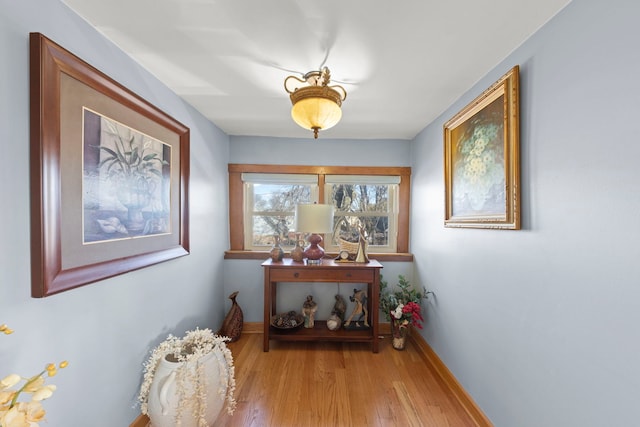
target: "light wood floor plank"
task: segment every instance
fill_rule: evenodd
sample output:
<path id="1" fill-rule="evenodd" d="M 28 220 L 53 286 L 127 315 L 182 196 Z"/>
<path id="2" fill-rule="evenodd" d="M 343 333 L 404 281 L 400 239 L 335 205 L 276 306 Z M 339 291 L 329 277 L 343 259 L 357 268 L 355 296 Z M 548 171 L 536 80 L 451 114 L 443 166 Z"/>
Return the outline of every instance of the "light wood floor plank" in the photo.
<path id="1" fill-rule="evenodd" d="M 263 352 L 262 333 L 244 333 L 239 340 L 228 345 L 234 355 L 237 409 L 232 417 L 223 412 L 213 427 L 492 427 L 490 423 L 429 347 L 419 339 L 410 341 L 404 351 L 393 350 L 389 335 L 380 340 L 379 353 L 372 353 L 370 345 L 360 343 L 305 342 L 271 342 L 270 352 Z M 140 416 L 129 427 L 152 427 L 145 416 Z"/>
<path id="2" fill-rule="evenodd" d="M 377 427 L 404 426 L 429 427 L 477 427 L 442 379 L 410 342 L 403 351 L 393 350 L 388 336 L 380 341 L 380 352 L 375 354 L 370 351 L 370 345 L 357 343 L 303 342 L 272 342 L 269 352 L 262 352 L 262 334 L 243 334 L 241 340 L 228 345 L 234 356 L 237 383 L 236 396 L 238 406 L 233 417 L 223 413 L 214 427 L 243 427 L 247 426 L 274 427 Z"/>

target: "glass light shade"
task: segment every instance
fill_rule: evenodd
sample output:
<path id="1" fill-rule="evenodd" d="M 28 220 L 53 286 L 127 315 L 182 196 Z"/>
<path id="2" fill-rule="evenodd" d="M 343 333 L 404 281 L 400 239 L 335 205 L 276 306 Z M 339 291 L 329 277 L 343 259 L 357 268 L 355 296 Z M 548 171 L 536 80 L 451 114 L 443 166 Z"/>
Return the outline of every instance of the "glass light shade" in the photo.
<path id="1" fill-rule="evenodd" d="M 304 80 L 294 76 L 288 76 L 284 81 L 285 90 L 289 93 L 292 104 L 291 116 L 296 123 L 306 129 L 313 130 L 314 138 L 318 138 L 318 132 L 335 126 L 340 120 L 342 115 L 341 106 L 347 94 L 343 87 L 338 85 L 330 86 L 330 70 L 325 66 L 322 70 L 312 71 L 304 75 Z M 307 86 L 299 86 L 300 83 Z"/>
<path id="2" fill-rule="evenodd" d="M 291 111 L 291 115 L 293 119 L 297 124 L 306 129 L 316 129 L 325 130 L 334 126 L 340 121 L 342 114 L 340 106 L 330 99 L 319 97 L 311 97 L 300 100 L 294 104 Z"/>

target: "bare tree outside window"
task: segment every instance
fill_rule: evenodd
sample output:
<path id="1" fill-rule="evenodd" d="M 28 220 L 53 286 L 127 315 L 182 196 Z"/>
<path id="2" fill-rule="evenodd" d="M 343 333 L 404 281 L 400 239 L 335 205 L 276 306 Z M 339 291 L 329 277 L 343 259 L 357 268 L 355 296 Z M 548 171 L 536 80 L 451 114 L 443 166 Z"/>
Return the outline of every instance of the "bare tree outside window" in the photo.
<path id="1" fill-rule="evenodd" d="M 334 228 L 333 245 L 338 245 L 338 238 L 353 242 L 358 241 L 360 227 L 364 228 L 365 236 L 369 244 L 375 246 L 385 246 L 389 244 L 389 185 L 333 184 L 331 190 L 331 201 L 336 208 L 336 215 L 334 219 Z"/>
<path id="2" fill-rule="evenodd" d="M 274 235 L 280 236 L 282 246 L 295 246 L 295 234 L 293 233 L 295 206 L 300 203 L 311 203 L 311 188 L 307 185 L 261 184 L 253 184 L 253 244 L 257 246 L 267 246 L 272 244 L 274 240 Z"/>

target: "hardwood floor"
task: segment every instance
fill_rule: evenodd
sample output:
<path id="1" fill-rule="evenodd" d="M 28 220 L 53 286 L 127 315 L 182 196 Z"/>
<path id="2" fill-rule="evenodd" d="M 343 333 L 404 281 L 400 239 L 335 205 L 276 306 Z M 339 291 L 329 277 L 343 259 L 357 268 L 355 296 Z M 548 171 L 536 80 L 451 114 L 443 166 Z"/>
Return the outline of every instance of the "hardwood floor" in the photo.
<path id="1" fill-rule="evenodd" d="M 359 343 L 338 343 L 272 342 L 269 352 L 262 352 L 262 334 L 243 334 L 240 340 L 228 346 L 233 351 L 236 374 L 236 391 L 237 409 L 232 417 L 223 412 L 214 427 L 312 427 L 330 427 L 409 426 L 444 427 L 491 426 L 489 422 L 472 418 L 460 402 L 459 397 L 438 374 L 438 369 L 426 360 L 411 340 L 404 351 L 393 350 L 389 335 L 380 340 L 380 353 L 372 354 L 370 345 Z"/>

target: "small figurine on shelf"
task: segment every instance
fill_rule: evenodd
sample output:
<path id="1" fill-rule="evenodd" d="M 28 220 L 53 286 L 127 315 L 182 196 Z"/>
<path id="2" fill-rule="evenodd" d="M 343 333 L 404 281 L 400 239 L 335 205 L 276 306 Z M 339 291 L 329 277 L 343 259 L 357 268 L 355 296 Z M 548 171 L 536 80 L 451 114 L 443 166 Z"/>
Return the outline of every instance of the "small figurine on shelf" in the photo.
<path id="1" fill-rule="evenodd" d="M 335 312 L 335 314 L 339 317 L 341 321 L 344 321 L 345 317 L 346 309 L 346 303 L 344 299 L 341 294 L 336 294 L 335 297 L 335 302 L 332 313 Z"/>
<path id="2" fill-rule="evenodd" d="M 367 295 L 364 290 L 359 290 L 354 288 L 354 292 L 352 296 L 349 297 L 350 301 L 355 303 L 355 307 L 351 314 L 347 320 L 344 324 L 345 328 L 353 329 L 361 327 L 359 323 L 364 317 L 364 326 L 369 328 L 368 318 Z M 355 316 L 359 316 L 355 321 L 355 326 L 351 326 L 351 323 Z"/>
<path id="3" fill-rule="evenodd" d="M 329 317 L 326 322 L 327 328 L 332 331 L 339 330 L 342 324 L 342 320 L 339 317 L 335 312 L 336 311 L 332 311 L 331 315 Z"/>
<path id="4" fill-rule="evenodd" d="M 304 328 L 314 328 L 314 322 L 315 314 L 317 310 L 317 303 L 313 299 L 313 295 L 308 295 L 304 303 L 303 304 L 302 313 L 304 317 Z"/>
<path id="5" fill-rule="evenodd" d="M 339 294 L 335 294 L 335 303 L 330 316 L 326 322 L 328 329 L 333 331 L 340 329 L 344 320 L 346 309 L 346 304 L 343 297 Z"/>

